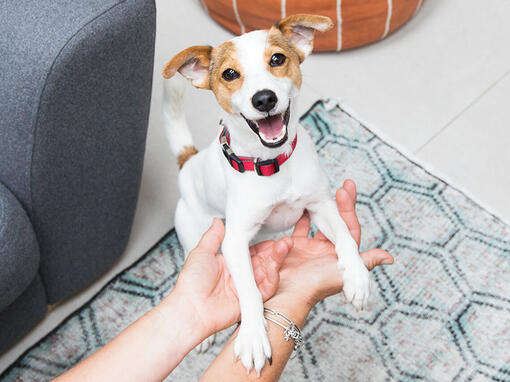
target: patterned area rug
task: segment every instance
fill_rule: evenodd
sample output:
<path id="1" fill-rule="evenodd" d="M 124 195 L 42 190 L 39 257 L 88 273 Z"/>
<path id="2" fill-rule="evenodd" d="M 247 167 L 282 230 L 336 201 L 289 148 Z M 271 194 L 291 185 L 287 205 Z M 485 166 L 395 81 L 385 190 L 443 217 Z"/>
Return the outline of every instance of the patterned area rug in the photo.
<path id="1" fill-rule="evenodd" d="M 285 381 L 355 381 L 416 380 L 437 381 L 510 381 L 510 228 L 458 191 L 408 159 L 339 107 L 328 108 L 319 100 L 301 120 L 316 143 L 322 162 L 335 189 L 347 177 L 355 179 L 359 188 L 358 210 L 363 229 L 362 248 L 383 247 L 394 254 L 396 262 L 393 266 L 378 269 L 371 274 L 376 285 L 368 311 L 356 313 L 337 296 L 328 299 L 314 308 L 305 327 L 306 345 L 296 358 L 290 361 L 281 379 Z M 175 234 L 172 230 L 154 248 L 135 264 L 114 279 L 88 303 L 69 317 L 56 329 L 17 360 L 1 377 L 6 381 L 45 381 L 62 373 L 108 342 L 124 328 L 158 303 L 172 287 L 183 261 L 183 255 Z M 167 380 L 173 381 L 192 381 L 197 379 L 219 351 L 232 331 L 228 330 L 219 335 L 216 346 L 206 355 L 190 354 Z"/>

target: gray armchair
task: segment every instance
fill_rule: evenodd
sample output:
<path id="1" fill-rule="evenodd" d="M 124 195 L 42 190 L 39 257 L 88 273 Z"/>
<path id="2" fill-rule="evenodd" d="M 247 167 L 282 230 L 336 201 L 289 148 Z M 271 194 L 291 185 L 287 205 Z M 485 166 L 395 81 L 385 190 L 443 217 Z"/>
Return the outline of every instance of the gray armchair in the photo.
<path id="1" fill-rule="evenodd" d="M 20 0 L 14 1 L 2 0 L 0 8 L 0 354 L 45 316 L 48 305 L 69 297 L 86 287 L 111 267 L 125 249 L 130 232 L 140 184 L 149 111 L 153 68 L 155 21 L 155 5 L 153 0 Z"/>

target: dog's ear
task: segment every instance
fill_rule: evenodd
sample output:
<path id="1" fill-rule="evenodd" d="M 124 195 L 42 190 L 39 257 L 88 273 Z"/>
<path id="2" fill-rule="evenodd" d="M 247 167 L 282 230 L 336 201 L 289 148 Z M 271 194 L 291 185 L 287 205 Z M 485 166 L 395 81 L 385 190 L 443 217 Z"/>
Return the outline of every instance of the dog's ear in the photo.
<path id="1" fill-rule="evenodd" d="M 192 46 L 180 52 L 169 62 L 165 66 L 162 73 L 164 78 L 168 79 L 174 76 L 177 71 L 179 72 L 192 83 L 195 87 L 205 89 L 210 89 L 209 82 L 209 68 L 211 61 L 212 46 Z"/>
<path id="2" fill-rule="evenodd" d="M 334 24 L 329 17 L 316 15 L 304 14 L 294 14 L 278 22 L 276 26 L 280 29 L 284 36 L 288 38 L 291 42 L 302 54 L 301 61 L 313 51 L 313 43 L 314 33 L 316 30 L 323 32 L 332 28 Z"/>

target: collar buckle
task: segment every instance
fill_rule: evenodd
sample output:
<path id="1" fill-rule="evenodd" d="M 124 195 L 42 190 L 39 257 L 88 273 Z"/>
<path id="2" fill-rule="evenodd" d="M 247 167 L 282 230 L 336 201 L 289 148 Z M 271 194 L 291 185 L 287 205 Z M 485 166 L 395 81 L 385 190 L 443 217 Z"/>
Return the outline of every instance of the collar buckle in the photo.
<path id="1" fill-rule="evenodd" d="M 242 173 L 245 172 L 245 168 L 243 163 L 239 158 L 232 150 L 227 141 L 226 135 L 222 135 L 220 138 L 220 141 L 223 153 L 226 158 L 231 166 L 235 169 Z M 234 162 L 237 166 L 237 169 L 234 164 Z"/>
<path id="2" fill-rule="evenodd" d="M 221 121 L 220 124 L 223 128 L 220 134 L 219 139 L 220 144 L 223 154 L 233 169 L 244 174 L 245 171 L 255 171 L 260 176 L 270 176 L 280 171 L 280 166 L 286 162 L 290 157 L 296 146 L 297 140 L 297 134 L 292 143 L 292 150 L 289 154 L 283 153 L 272 159 L 265 160 L 261 160 L 257 158 L 249 157 L 238 157 L 233 151 L 230 146 L 230 136 L 228 131 Z"/>
<path id="3" fill-rule="evenodd" d="M 263 160 L 263 161 L 257 159 L 255 163 L 255 167 L 256 171 L 259 176 L 264 176 L 266 175 L 262 173 L 262 166 L 274 165 L 274 170 L 273 174 L 277 173 L 280 169 L 278 161 L 276 158 L 272 158 L 274 159 Z"/>

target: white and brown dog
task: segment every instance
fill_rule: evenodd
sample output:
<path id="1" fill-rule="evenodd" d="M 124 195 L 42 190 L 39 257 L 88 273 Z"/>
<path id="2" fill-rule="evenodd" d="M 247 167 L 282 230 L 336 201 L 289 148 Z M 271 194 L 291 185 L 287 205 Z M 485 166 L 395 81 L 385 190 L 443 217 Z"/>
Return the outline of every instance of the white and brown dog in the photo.
<path id="1" fill-rule="evenodd" d="M 338 256 L 338 268 L 343 274 L 345 296 L 358 310 L 366 306 L 369 293 L 369 275 L 346 225 L 338 213 L 327 177 L 320 166 L 313 142 L 303 128 L 293 121 L 293 107 L 302 82 L 300 63 L 312 52 L 314 31 L 326 31 L 332 27 L 332 21 L 326 17 L 310 15 L 294 15 L 284 19 L 268 30 L 258 30 L 234 38 L 214 48 L 210 46 L 193 46 L 179 53 L 164 67 L 163 76 L 168 79 L 179 72 L 196 87 L 213 91 L 223 111 L 218 136 L 207 148 L 197 153 L 184 117 L 183 104 L 183 79 L 173 79 L 165 84 L 165 121 L 171 148 L 183 166 L 179 176 L 180 199 L 176 210 L 175 223 L 177 233 L 186 253 L 194 248 L 214 217 L 225 218 L 226 224 L 222 251 L 237 290 L 242 318 L 238 335 L 235 341 L 235 352 L 249 371 L 253 367 L 259 372 L 272 354 L 266 332 L 262 298 L 254 279 L 249 252 L 249 243 L 260 230 L 281 231 L 293 226 L 307 208 L 314 223 L 335 245 Z"/>

